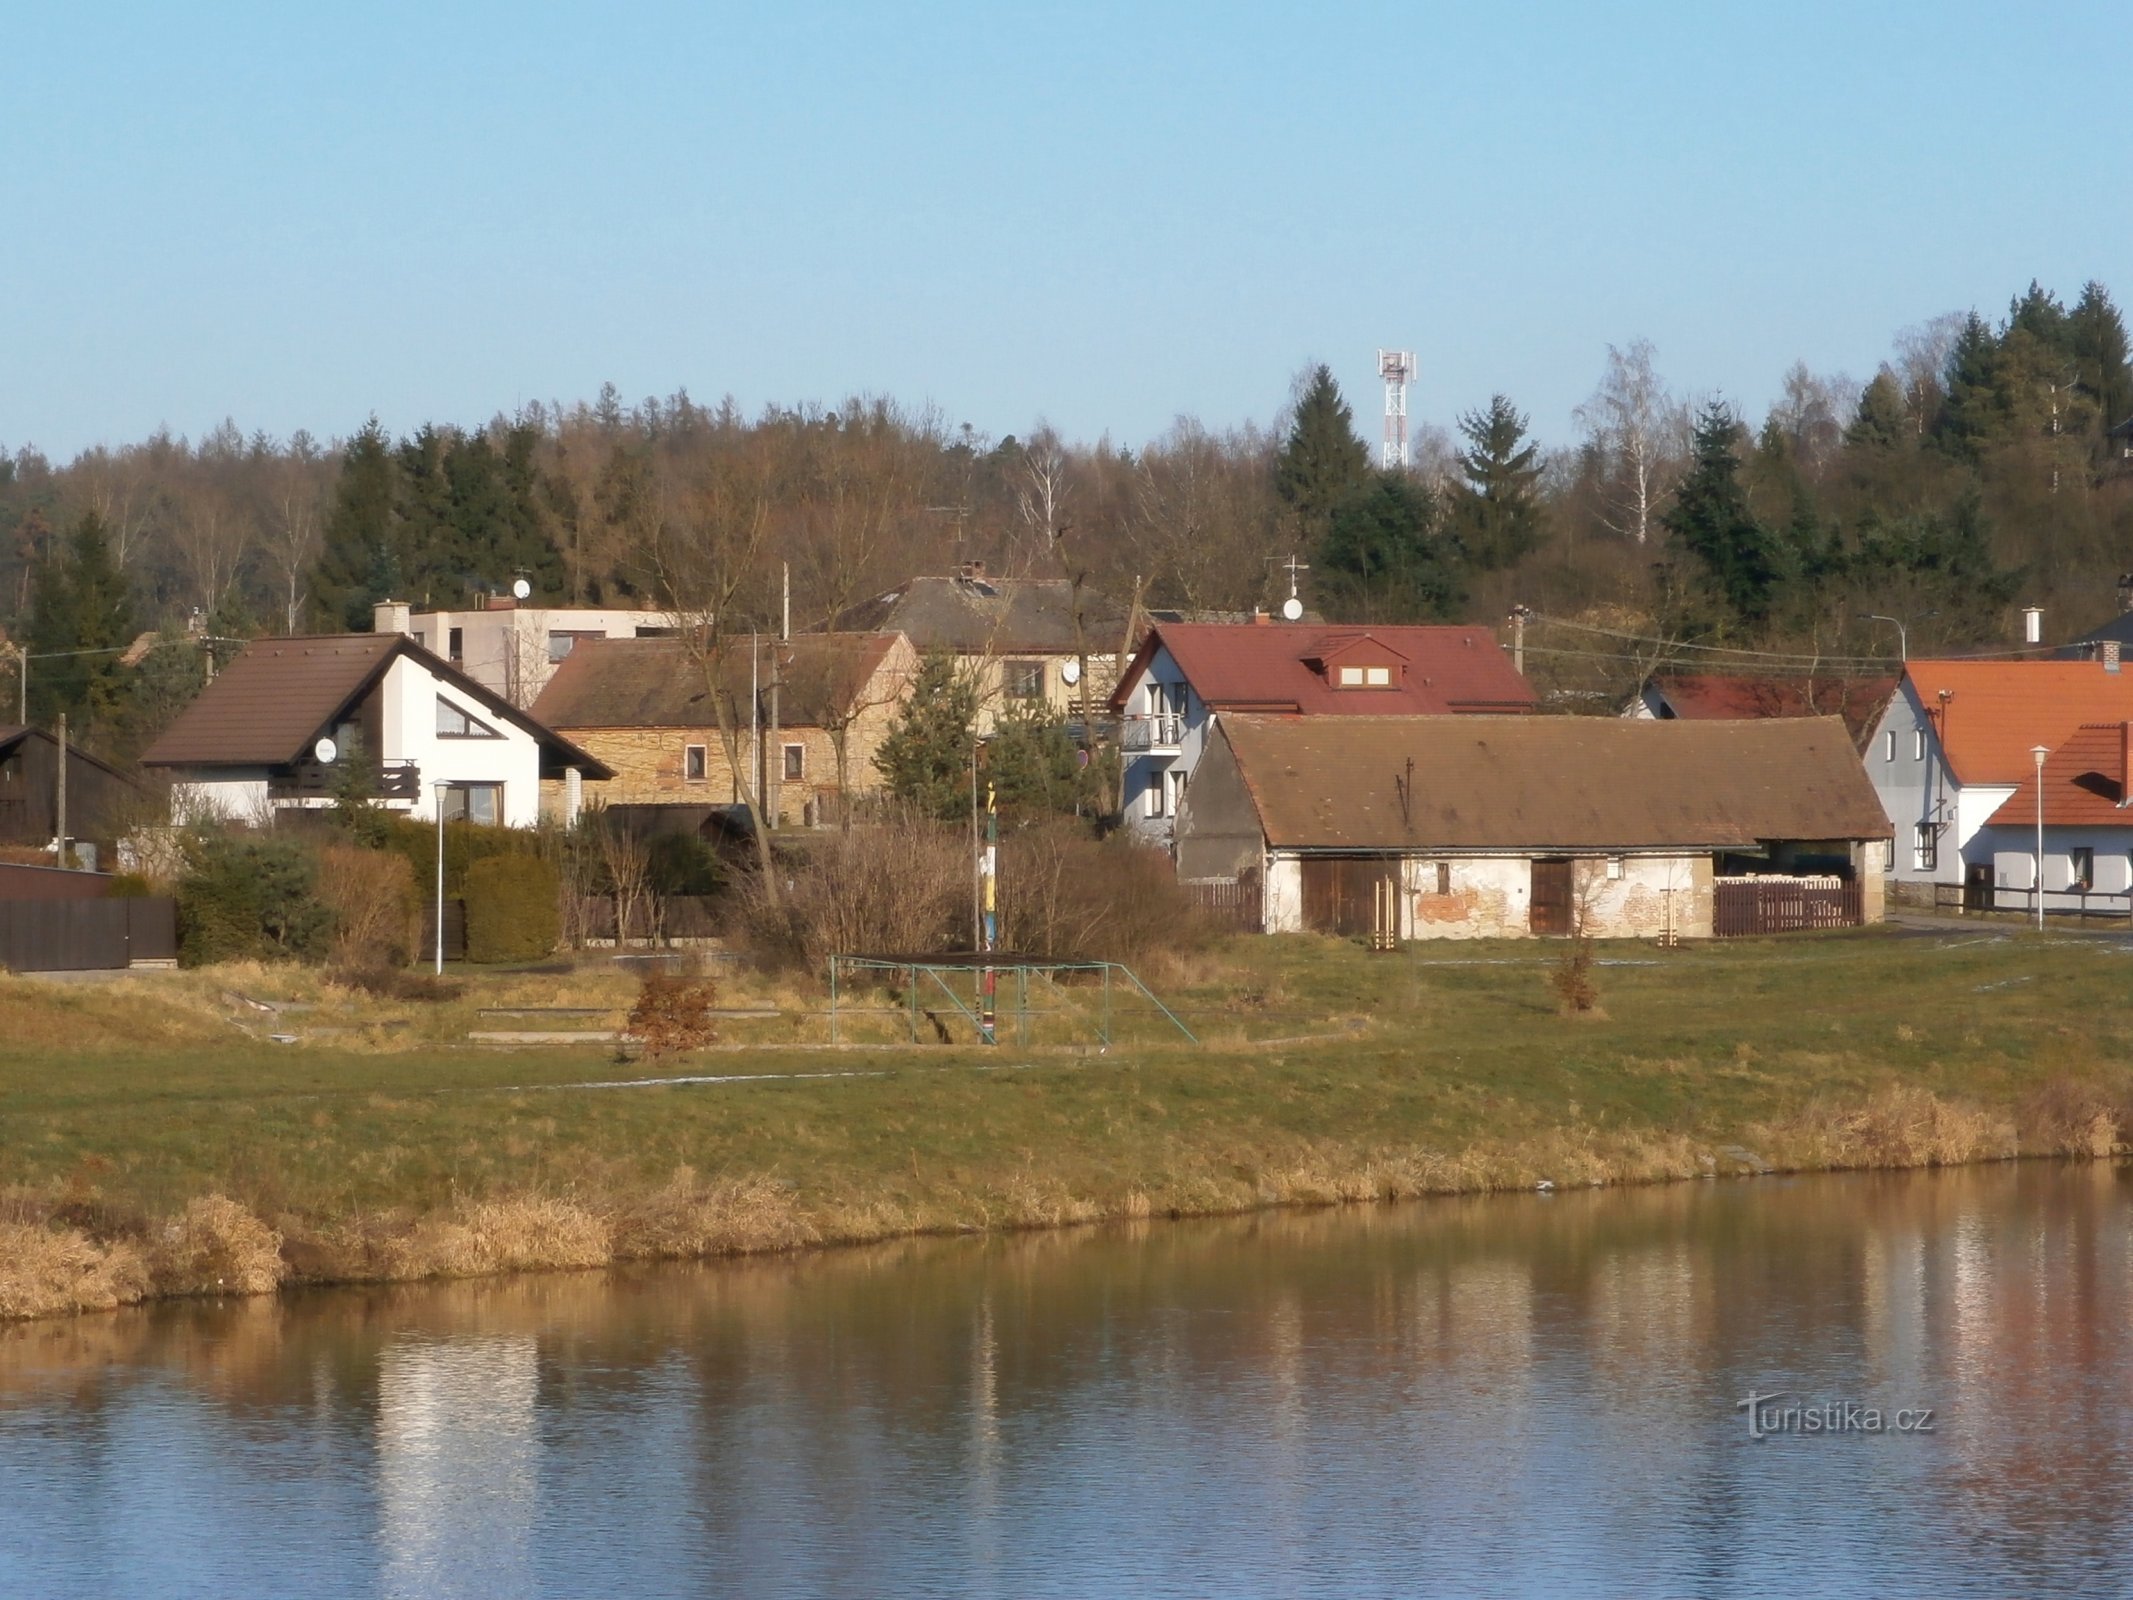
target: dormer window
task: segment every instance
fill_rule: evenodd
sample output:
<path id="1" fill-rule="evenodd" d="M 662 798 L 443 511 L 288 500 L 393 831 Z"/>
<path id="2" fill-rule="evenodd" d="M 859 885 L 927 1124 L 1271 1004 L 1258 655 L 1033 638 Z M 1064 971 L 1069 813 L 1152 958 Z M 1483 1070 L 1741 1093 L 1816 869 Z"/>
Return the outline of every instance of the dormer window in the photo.
<path id="1" fill-rule="evenodd" d="M 497 739 L 503 737 L 496 729 L 440 695 L 436 701 L 436 737 L 452 739 Z"/>

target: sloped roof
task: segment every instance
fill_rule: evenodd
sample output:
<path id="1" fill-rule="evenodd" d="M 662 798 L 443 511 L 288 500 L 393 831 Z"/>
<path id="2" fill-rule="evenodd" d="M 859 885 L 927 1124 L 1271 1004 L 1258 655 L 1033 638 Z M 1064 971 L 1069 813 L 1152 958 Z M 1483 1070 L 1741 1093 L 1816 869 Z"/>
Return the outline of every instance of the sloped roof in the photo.
<path id="1" fill-rule="evenodd" d="M 2098 662 L 2026 659 L 1998 661 L 1920 660 L 1907 663 L 1907 676 L 1922 705 L 1935 714 L 1939 739 L 1953 774 L 1962 783 L 2018 783 L 2035 772 L 2031 748 L 2040 744 L 2056 748 L 2082 725 L 2133 719 L 2133 671 L 2109 672 Z M 1943 690 L 1951 691 L 1945 717 L 1938 715 Z"/>
<path id="2" fill-rule="evenodd" d="M 1857 748 L 1863 749 L 1899 680 L 1895 675 L 1856 677 L 1712 674 L 1655 674 L 1650 684 L 1677 718 L 1696 720 L 1721 720 L 1836 715 L 1843 720 Z"/>
<path id="3" fill-rule="evenodd" d="M 0 758 L 26 739 L 35 738 L 56 747 L 56 737 L 45 730 L 29 726 L 0 724 Z M 78 760 L 94 767 L 131 786 L 136 780 L 111 763 L 82 748 L 78 743 L 70 740 L 67 752 L 70 760 Z"/>
<path id="4" fill-rule="evenodd" d="M 539 741 L 545 757 L 580 768 L 589 778 L 611 777 L 610 769 L 403 634 L 372 633 L 271 638 L 251 641 L 182 712 L 142 758 L 144 767 L 280 766 L 302 760 L 317 737 L 384 676 L 393 661 L 404 655 L 415 659 L 428 673 Z"/>
<path id="5" fill-rule="evenodd" d="M 1303 849 L 1583 851 L 1746 848 L 1770 840 L 1840 840 L 1884 837 L 1890 824 L 1839 718 L 1723 722 L 1527 716 L 1312 717 L 1230 714 L 1219 721 L 1272 846 Z"/>
<path id="6" fill-rule="evenodd" d="M 2127 796 L 2127 742 L 2133 728 L 2123 723 L 2081 725 L 2047 757 L 2043 771 L 2044 798 L 2043 819 L 2046 826 L 2071 826 L 2133 828 L 2133 809 L 2123 806 Z M 2034 826 L 2037 819 L 2037 775 L 2032 757 L 2031 771 L 1987 821 L 1989 825 Z"/>
<path id="7" fill-rule="evenodd" d="M 582 640 L 560 665 L 531 710 L 537 718 L 557 728 L 706 728 L 717 722 L 701 666 L 681 640 L 670 638 Z M 843 718 L 896 647 L 898 633 L 803 634 L 782 644 L 765 638 L 754 660 L 747 638 L 728 640 L 717 669 L 721 692 L 745 707 L 752 679 L 766 692 L 777 668 L 783 671 L 779 713 L 785 727 L 825 727 Z"/>
<path id="8" fill-rule="evenodd" d="M 1527 710 L 1537 704 L 1536 694 L 1486 628 L 1463 626 L 1356 627 L 1266 622 L 1239 624 L 1164 624 L 1152 629 L 1122 677 L 1110 703 L 1121 711 L 1159 649 L 1167 649 L 1200 699 L 1216 709 L 1354 716 Z M 1396 687 L 1361 690 L 1335 688 L 1310 664 L 1354 649 L 1363 641 L 1374 642 L 1406 663 Z"/>
<path id="9" fill-rule="evenodd" d="M 945 648 L 964 655 L 1027 653 L 1069 655 L 1077 649 L 1074 587 L 1066 579 L 1009 579 L 976 576 L 918 577 L 835 618 L 835 629 L 848 632 L 903 632 L 921 652 Z M 1125 611 L 1085 588 L 1080 595 L 1083 647 L 1092 655 L 1114 656 L 1122 648 L 1126 623 Z"/>

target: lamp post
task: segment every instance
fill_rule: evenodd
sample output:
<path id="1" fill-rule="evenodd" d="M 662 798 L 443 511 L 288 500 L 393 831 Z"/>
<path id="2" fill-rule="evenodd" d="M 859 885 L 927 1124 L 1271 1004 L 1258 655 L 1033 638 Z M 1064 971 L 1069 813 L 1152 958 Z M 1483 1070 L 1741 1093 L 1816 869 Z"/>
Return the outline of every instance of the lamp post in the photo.
<path id="1" fill-rule="evenodd" d="M 434 950 L 434 972 L 441 979 L 444 965 L 445 795 L 450 784 L 441 780 L 432 780 L 436 817 L 435 923 Z"/>
<path id="2" fill-rule="evenodd" d="M 2036 924 L 2041 934 L 2044 930 L 2044 766 L 2050 752 L 2048 747 L 2039 745 L 2031 748 L 2036 774 L 2035 868 L 2034 884 L 2036 895 Z"/>
<path id="3" fill-rule="evenodd" d="M 1908 662 L 1907 626 L 1900 618 L 1880 614 L 1863 614 L 1863 620 L 1877 620 L 1890 623 L 1899 629 L 1899 662 Z"/>

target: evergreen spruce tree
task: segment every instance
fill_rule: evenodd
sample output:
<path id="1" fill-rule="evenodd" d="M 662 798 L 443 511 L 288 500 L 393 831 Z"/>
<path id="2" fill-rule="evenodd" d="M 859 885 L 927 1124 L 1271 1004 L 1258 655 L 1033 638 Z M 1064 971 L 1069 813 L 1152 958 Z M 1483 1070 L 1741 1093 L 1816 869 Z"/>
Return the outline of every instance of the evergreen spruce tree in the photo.
<path id="1" fill-rule="evenodd" d="M 1754 517 L 1739 478 L 1738 450 L 1741 428 L 1728 407 L 1713 401 L 1699 415 L 1694 437 L 1692 465 L 1663 521 L 1675 540 L 1696 559 L 1710 588 L 1737 617 L 1758 622 L 1768 616 L 1788 575 L 1781 542 Z"/>
<path id="2" fill-rule="evenodd" d="M 110 551 L 106 526 L 93 510 L 82 515 L 60 548 L 46 550 L 33 576 L 33 613 L 28 642 L 32 656 L 42 656 L 31 673 L 29 698 L 33 723 L 48 727 L 64 711 L 79 736 L 112 738 L 117 733 L 123 711 L 125 671 L 117 656 L 138 634 L 130 590 Z"/>
<path id="3" fill-rule="evenodd" d="M 1949 453 L 1974 461 L 2002 430 L 2004 409 L 2000 380 L 2000 343 L 1988 325 L 1973 311 L 1967 318 L 1950 356 L 1945 384 L 1946 393 L 1936 429 L 1936 439 Z"/>
<path id="4" fill-rule="evenodd" d="M 951 652 L 940 650 L 925 655 L 911 694 L 883 740 L 874 761 L 891 793 L 927 816 L 943 819 L 968 816 L 970 808 L 970 774 L 977 710 L 977 689 Z"/>
<path id="5" fill-rule="evenodd" d="M 1538 446 L 1526 440 L 1527 420 L 1503 394 L 1496 394 L 1485 410 L 1467 413 L 1458 420 L 1468 446 L 1457 457 L 1465 482 L 1456 489 L 1452 520 L 1454 535 L 1470 563 L 1483 571 L 1511 566 L 1539 544 L 1544 527 L 1538 487 L 1541 471 Z"/>
<path id="6" fill-rule="evenodd" d="M 310 589 L 324 625 L 363 632 L 371 626 L 373 603 L 394 596 L 402 581 L 395 536 L 396 468 L 391 448 L 377 419 L 372 416 L 347 447 L 331 507 L 325 519 L 321 550 L 311 573 Z"/>
<path id="7" fill-rule="evenodd" d="M 2093 399 L 2102 431 L 2133 418 L 2133 365 L 2129 365 L 2128 336 L 2122 317 L 2104 286 L 2093 281 L 2085 285 L 2081 296 L 2068 317 L 2068 344 L 2080 385 Z"/>
<path id="8" fill-rule="evenodd" d="M 1329 611 L 1344 621 L 1392 623 L 1442 617 L 1452 613 L 1463 596 L 1455 565 L 1441 532 L 1442 512 L 1437 498 L 1425 484 L 1397 472 L 1378 472 L 1334 511 L 1329 532 L 1312 558 Z"/>
<path id="9" fill-rule="evenodd" d="M 1281 499 L 1293 510 L 1304 547 L 1313 547 L 1323 538 L 1336 508 L 1366 482 L 1371 468 L 1367 448 L 1354 432 L 1352 413 L 1328 367 L 1322 364 L 1314 370 L 1297 403 L 1292 427 L 1274 462 L 1274 485 Z"/>
<path id="10" fill-rule="evenodd" d="M 1064 718 L 1044 700 L 1020 701 L 996 719 L 982 758 L 981 782 L 990 784 L 1002 812 L 1076 812 L 1094 800 L 1082 754 L 1070 736 Z"/>
<path id="11" fill-rule="evenodd" d="M 1893 372 L 1884 367 L 1863 390 L 1857 413 L 1845 436 L 1845 443 L 1849 448 L 1887 451 L 1899 449 L 1911 442 L 1912 434 L 1905 397 L 1900 384 Z"/>

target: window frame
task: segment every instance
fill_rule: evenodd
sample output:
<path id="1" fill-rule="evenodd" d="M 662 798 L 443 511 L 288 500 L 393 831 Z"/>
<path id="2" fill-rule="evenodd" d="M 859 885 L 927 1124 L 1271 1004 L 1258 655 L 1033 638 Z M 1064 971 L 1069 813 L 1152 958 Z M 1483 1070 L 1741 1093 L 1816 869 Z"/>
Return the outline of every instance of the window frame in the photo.
<path id="1" fill-rule="evenodd" d="M 492 726 L 443 694 L 439 693 L 435 696 L 437 725 L 434 735 L 437 739 L 451 741 L 477 741 L 502 740 L 505 736 L 502 731 Z M 465 731 L 449 730 L 442 725 L 447 712 L 455 715 L 468 725 Z"/>
<path id="2" fill-rule="evenodd" d="M 2067 851 L 2067 888 L 2069 892 L 2089 893 L 2094 891 L 2095 874 L 2094 846 L 2070 846 Z M 2086 867 L 2078 872 L 2077 867 Z"/>
<path id="3" fill-rule="evenodd" d="M 1150 769 L 1144 791 L 1144 815 L 1151 819 L 1160 819 L 1168 814 L 1165 808 L 1167 793 L 1166 773 L 1159 767 Z"/>
<path id="4" fill-rule="evenodd" d="M 464 630 L 459 627 L 451 627 L 446 630 L 447 660 L 456 663 L 462 662 L 464 658 Z"/>
<path id="5" fill-rule="evenodd" d="M 448 822 L 456 821 L 478 826 L 503 826 L 506 814 L 504 800 L 505 785 L 502 781 L 486 780 L 455 781 L 442 784 L 444 820 Z M 473 816 L 472 797 L 477 791 L 493 795 L 493 818 L 486 823 Z"/>
<path id="6" fill-rule="evenodd" d="M 805 763 L 806 747 L 804 743 L 782 742 L 781 769 L 783 782 L 804 782 L 806 778 Z"/>
<path id="7" fill-rule="evenodd" d="M 1022 701 L 1042 701 L 1047 697 L 1046 662 L 1040 658 L 1005 658 L 1001 667 L 1001 694 L 1004 699 Z"/>
<path id="8" fill-rule="evenodd" d="M 684 742 L 682 780 L 689 783 L 708 782 L 708 744 Z"/>
<path id="9" fill-rule="evenodd" d="M 1893 729 L 1885 729 L 1883 741 L 1883 758 L 1885 763 L 1893 763 L 1895 756 L 1895 735 Z"/>
<path id="10" fill-rule="evenodd" d="M 1922 762 L 1927 758 L 1927 734 L 1923 725 L 1913 729 L 1913 760 Z"/>
<path id="11" fill-rule="evenodd" d="M 1938 871 L 1938 830 L 1932 822 L 1920 822 L 1914 825 L 1913 850 L 1913 871 Z"/>

